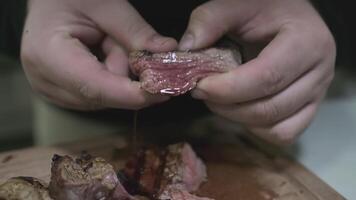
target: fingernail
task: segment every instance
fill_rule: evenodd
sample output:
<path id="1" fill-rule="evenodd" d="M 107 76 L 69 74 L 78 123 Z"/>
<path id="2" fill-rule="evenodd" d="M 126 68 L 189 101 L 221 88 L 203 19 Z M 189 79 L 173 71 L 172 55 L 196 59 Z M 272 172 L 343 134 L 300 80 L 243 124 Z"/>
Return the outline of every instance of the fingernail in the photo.
<path id="1" fill-rule="evenodd" d="M 194 36 L 190 33 L 186 33 L 182 38 L 179 44 L 179 50 L 189 50 L 193 48 L 194 44 Z"/>
<path id="2" fill-rule="evenodd" d="M 191 92 L 191 96 L 196 99 L 206 99 L 207 97 L 207 93 L 204 91 L 200 89 L 195 89 Z"/>
<path id="3" fill-rule="evenodd" d="M 152 41 L 154 44 L 154 51 L 160 52 L 161 51 L 167 51 L 175 49 L 177 46 L 177 42 L 172 38 L 159 35 L 155 35 L 154 37 L 153 35 Z"/>

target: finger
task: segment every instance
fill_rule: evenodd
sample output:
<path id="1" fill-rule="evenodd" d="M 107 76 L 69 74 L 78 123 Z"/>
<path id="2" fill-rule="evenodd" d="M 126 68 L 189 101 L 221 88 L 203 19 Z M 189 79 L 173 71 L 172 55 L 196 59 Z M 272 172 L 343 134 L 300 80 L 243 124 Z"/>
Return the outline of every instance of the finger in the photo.
<path id="1" fill-rule="evenodd" d="M 224 105 L 225 104 L 207 103 L 208 107 L 214 112 L 222 116 L 235 121 L 250 125 L 268 125 L 277 123 L 277 122 L 290 116 L 312 101 L 314 101 L 324 93 L 329 85 L 333 77 L 333 73 L 330 71 L 322 71 L 320 67 L 316 68 L 309 73 L 302 77 L 285 89 L 276 95 L 244 103 Z"/>
<path id="2" fill-rule="evenodd" d="M 79 98 L 64 90 L 60 88 L 52 89 L 52 93 L 42 93 L 40 94 L 44 99 L 61 107 L 74 110 L 87 111 L 96 110 L 100 110 L 106 108 L 101 105 L 89 103 Z"/>
<path id="3" fill-rule="evenodd" d="M 291 30 L 286 29 L 281 31 L 262 51 L 256 58 L 227 73 L 213 75 L 201 80 L 198 84 L 196 90 L 192 93 L 195 98 L 207 100 L 218 103 L 226 104 L 233 103 L 237 103 L 254 100 L 263 97 L 277 93 L 290 84 L 311 68 L 318 65 L 318 61 L 314 61 L 314 56 L 312 55 L 313 50 L 311 45 L 305 44 L 309 41 L 302 42 L 297 34 Z"/>
<path id="4" fill-rule="evenodd" d="M 26 73 L 30 84 L 34 92 L 45 99 L 59 106 L 66 108 L 77 110 L 99 110 L 105 108 L 101 105 L 93 104 L 80 97 L 65 90 L 60 87 L 50 80 L 46 79 L 42 74 L 37 71 L 31 70 L 25 70 Z M 27 64 L 30 65 L 32 64 Z"/>
<path id="5" fill-rule="evenodd" d="M 87 50 L 77 39 L 72 38 L 66 33 L 59 33 L 51 39 L 45 52 L 42 52 L 45 59 L 43 65 L 52 67 L 43 69 L 50 80 L 58 84 L 68 90 L 83 97 L 92 103 L 112 107 L 118 108 L 137 109 L 166 100 L 168 97 L 150 95 L 140 89 L 140 83 L 131 81 L 129 78 L 116 75 L 107 71 L 103 65 L 92 55 Z"/>
<path id="6" fill-rule="evenodd" d="M 177 42 L 172 38 L 162 36 L 155 31 L 139 14 L 130 4 L 128 1 L 109 0 L 99 6 L 94 6 L 95 10 L 90 10 L 90 17 L 106 32 L 117 41 L 125 46 L 129 50 L 147 50 L 155 52 L 166 51 L 172 50 L 176 48 Z"/>
<path id="7" fill-rule="evenodd" d="M 245 8 L 243 0 L 238 2 L 234 1 L 227 0 L 225 1 L 210 1 L 198 7 L 192 12 L 187 29 L 179 43 L 179 49 L 184 50 L 197 49 L 207 47 L 213 44 L 231 29 L 239 24 L 243 24 L 243 23 L 248 17 L 246 14 L 241 16 L 240 17 L 241 9 Z"/>
<path id="8" fill-rule="evenodd" d="M 44 79 L 39 78 L 31 81 L 35 92 L 37 93 L 46 100 L 51 102 L 59 106 L 70 109 L 76 110 L 80 110 L 84 111 L 89 110 L 99 110 L 104 108 L 104 107 L 100 105 L 96 105 L 86 101 L 79 97 L 59 87 L 55 84 L 48 80 L 44 80 Z"/>
<path id="9" fill-rule="evenodd" d="M 308 127 L 312 120 L 317 110 L 320 100 L 307 105 L 299 111 L 294 115 L 274 125 L 262 127 L 258 126 L 247 126 L 248 130 L 257 136 L 265 140 L 278 145 L 288 145 L 294 142 L 299 135 Z"/>
<path id="10" fill-rule="evenodd" d="M 106 57 L 104 63 L 108 70 L 114 74 L 115 74 L 127 77 L 129 73 L 128 62 L 128 55 L 126 51 L 119 45 L 113 40 L 111 38 L 107 37 L 104 41 L 102 47 L 103 45 L 103 50 Z"/>

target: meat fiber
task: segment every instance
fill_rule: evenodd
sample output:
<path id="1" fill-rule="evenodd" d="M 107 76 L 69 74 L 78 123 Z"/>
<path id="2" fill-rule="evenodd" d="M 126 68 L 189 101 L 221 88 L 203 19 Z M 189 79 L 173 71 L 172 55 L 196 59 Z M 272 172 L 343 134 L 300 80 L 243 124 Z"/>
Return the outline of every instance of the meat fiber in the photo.
<path id="1" fill-rule="evenodd" d="M 132 159 L 128 162 L 124 171 L 128 181 L 123 185 L 130 191 L 132 191 L 142 195 L 148 196 L 152 199 L 165 200 L 180 200 L 182 196 L 186 197 L 183 199 L 190 200 L 199 199 L 204 200 L 209 198 L 201 198 L 189 193 L 197 190 L 201 184 L 205 181 L 207 177 L 206 168 L 202 161 L 197 156 L 188 143 L 180 143 L 178 144 L 170 145 L 166 148 L 162 149 L 156 147 L 143 149 Z M 128 184 L 136 181 L 138 185 Z M 132 189 L 133 186 L 137 188 Z"/>
<path id="2" fill-rule="evenodd" d="M 183 94 L 194 88 L 199 80 L 212 74 L 226 72 L 235 68 L 241 64 L 241 56 L 237 46 L 229 44 L 229 46 L 223 47 L 218 47 L 210 48 L 198 51 L 189 51 L 183 52 L 177 51 L 161 53 L 153 53 L 146 51 L 136 51 L 131 53 L 129 59 L 131 70 L 135 75 L 139 76 L 142 88 L 147 91 L 153 94 L 162 94 L 174 96 Z"/>
<path id="3" fill-rule="evenodd" d="M 31 177 L 15 177 L 17 178 L 12 178 L 10 179 L 6 182 L 1 185 L 0 186 L 0 200 L 52 200 L 49 195 L 46 184 L 42 181 L 38 179 Z"/>
<path id="4" fill-rule="evenodd" d="M 99 157 L 94 158 L 88 154 L 83 154 L 80 158 L 74 159 L 69 156 L 61 156 L 55 155 L 52 160 L 51 179 L 49 188 L 51 197 L 57 200 L 128 200 L 133 199 L 126 191 L 120 183 L 112 166 L 103 159 Z"/>

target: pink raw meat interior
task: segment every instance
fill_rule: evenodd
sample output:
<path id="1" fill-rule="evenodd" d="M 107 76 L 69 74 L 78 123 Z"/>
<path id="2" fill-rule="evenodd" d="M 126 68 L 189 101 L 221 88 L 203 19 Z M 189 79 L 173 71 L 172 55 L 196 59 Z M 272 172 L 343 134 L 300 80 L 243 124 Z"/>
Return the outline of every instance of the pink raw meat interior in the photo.
<path id="1" fill-rule="evenodd" d="M 135 75 L 139 76 L 142 88 L 151 93 L 156 94 L 164 94 L 174 96 L 181 95 L 194 88 L 199 80 L 214 73 L 221 73 L 226 72 L 235 68 L 241 63 L 241 56 L 237 47 L 232 48 L 211 48 L 203 50 L 191 52 L 182 52 L 178 51 L 161 53 L 151 53 L 147 51 L 136 51 L 130 54 L 130 66 L 132 71 Z"/>

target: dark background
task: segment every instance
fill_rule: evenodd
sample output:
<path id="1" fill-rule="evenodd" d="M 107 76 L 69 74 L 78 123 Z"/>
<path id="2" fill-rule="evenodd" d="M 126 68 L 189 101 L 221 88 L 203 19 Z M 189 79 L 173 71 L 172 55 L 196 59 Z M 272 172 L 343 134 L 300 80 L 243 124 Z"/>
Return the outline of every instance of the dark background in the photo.
<path id="1" fill-rule="evenodd" d="M 356 45 L 356 15 L 354 10 L 353 1 L 344 1 L 321 0 L 317 1 L 313 1 L 313 3 L 329 26 L 336 39 L 338 50 L 337 61 L 337 65 L 355 65 L 355 59 L 353 53 L 353 49 Z M 0 52 L 17 60 L 19 53 L 19 47 L 23 22 L 25 15 L 25 10 L 26 0 L 6 0 L 1 2 L 0 13 Z M 190 0 L 171 1 L 167 0 L 163 1 L 158 0 L 152 1 L 130 0 L 137 8 L 157 30 L 160 30 L 159 23 L 162 23 L 166 25 L 174 24 L 175 20 L 182 20 L 182 18 L 188 20 L 189 14 L 192 8 L 205 1 L 203 0 Z M 180 27 L 172 27 L 172 31 L 168 31 L 168 33 L 176 37 L 179 37 L 184 27 L 180 22 Z M 168 20 L 161 16 L 169 16 Z M 152 8 L 153 12 L 150 12 L 148 8 Z M 167 33 L 166 29 L 162 31 Z"/>

